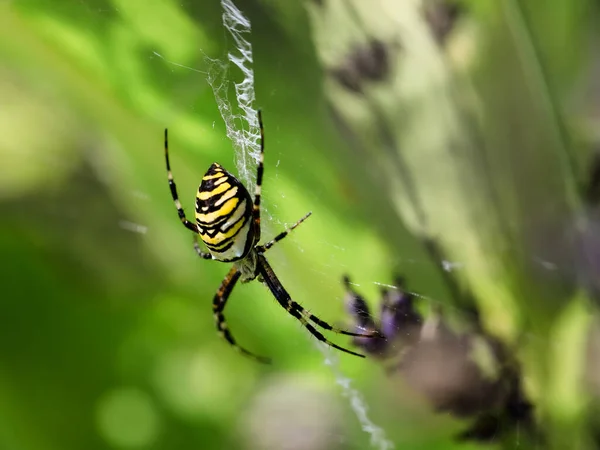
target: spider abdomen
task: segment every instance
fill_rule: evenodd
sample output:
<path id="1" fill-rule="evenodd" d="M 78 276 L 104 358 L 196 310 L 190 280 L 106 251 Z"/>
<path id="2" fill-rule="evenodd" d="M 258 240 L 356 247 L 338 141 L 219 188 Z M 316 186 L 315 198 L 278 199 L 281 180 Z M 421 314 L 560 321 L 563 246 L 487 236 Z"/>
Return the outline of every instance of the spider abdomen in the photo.
<path id="1" fill-rule="evenodd" d="M 237 179 L 218 164 L 214 162 L 205 174 L 199 187 L 196 199 L 196 221 L 200 237 L 215 259 L 222 261 L 236 261 L 246 256 L 254 243 L 254 231 L 252 219 L 252 200 L 246 189 Z"/>

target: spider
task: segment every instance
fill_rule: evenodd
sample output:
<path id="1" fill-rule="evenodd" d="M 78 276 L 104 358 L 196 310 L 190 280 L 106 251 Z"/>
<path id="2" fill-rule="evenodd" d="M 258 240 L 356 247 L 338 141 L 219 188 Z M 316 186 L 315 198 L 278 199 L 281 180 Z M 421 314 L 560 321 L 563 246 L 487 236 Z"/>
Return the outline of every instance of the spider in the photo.
<path id="1" fill-rule="evenodd" d="M 248 282 L 257 278 L 267 286 L 279 304 L 296 319 L 317 339 L 336 349 L 360 357 L 366 356 L 337 345 L 323 336 L 312 324 L 339 334 L 357 337 L 378 337 L 375 333 L 365 335 L 346 331 L 330 325 L 305 309 L 292 299 L 279 280 L 265 257 L 265 252 L 288 235 L 294 229 L 310 216 L 310 212 L 296 222 L 293 226 L 279 234 L 263 245 L 259 245 L 261 231 L 260 218 L 261 187 L 263 178 L 264 144 L 264 131 L 261 111 L 258 116 L 261 139 L 260 155 L 258 163 L 254 200 L 241 182 L 218 163 L 213 163 L 205 174 L 199 187 L 196 199 L 196 223 L 189 221 L 186 217 L 178 196 L 169 161 L 168 148 L 168 130 L 165 128 L 165 155 L 169 186 L 180 220 L 186 228 L 194 232 L 194 248 L 200 258 L 234 264 L 224 279 L 213 299 L 213 311 L 215 323 L 219 334 L 232 346 L 240 352 L 263 363 L 270 363 L 270 358 L 259 356 L 238 345 L 227 325 L 224 315 L 226 303 L 237 282 Z M 197 238 L 198 234 L 209 251 L 205 252 L 200 248 Z"/>

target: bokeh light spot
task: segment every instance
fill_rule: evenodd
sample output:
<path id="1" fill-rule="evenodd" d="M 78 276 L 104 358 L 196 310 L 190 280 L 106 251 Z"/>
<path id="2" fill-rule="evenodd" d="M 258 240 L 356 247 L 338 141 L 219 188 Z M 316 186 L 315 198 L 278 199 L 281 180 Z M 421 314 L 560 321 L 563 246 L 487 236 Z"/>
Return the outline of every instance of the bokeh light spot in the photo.
<path id="1" fill-rule="evenodd" d="M 165 355 L 157 366 L 154 378 L 157 390 L 162 396 L 164 401 L 177 414 L 188 417 L 209 416 L 213 419 L 219 417 L 223 418 L 230 414 L 236 403 L 231 398 L 231 391 L 244 392 L 253 377 L 236 378 L 236 372 L 208 352 L 174 351 Z"/>
<path id="2" fill-rule="evenodd" d="M 133 388 L 123 388 L 110 391 L 100 399 L 97 408 L 97 427 L 102 437 L 113 446 L 124 448 L 146 448 L 155 442 L 158 435 L 160 420 L 152 399 L 141 390 Z"/>

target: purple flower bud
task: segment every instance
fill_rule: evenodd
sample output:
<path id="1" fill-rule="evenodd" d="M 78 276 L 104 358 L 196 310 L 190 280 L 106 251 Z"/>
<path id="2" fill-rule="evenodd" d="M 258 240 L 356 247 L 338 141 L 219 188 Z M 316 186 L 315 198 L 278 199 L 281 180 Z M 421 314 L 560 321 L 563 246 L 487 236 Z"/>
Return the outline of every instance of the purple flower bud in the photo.
<path id="1" fill-rule="evenodd" d="M 382 290 L 381 315 L 381 331 L 386 337 L 391 340 L 398 336 L 402 336 L 407 333 L 414 332 L 415 329 L 422 324 L 423 320 L 420 314 L 414 309 L 414 296 L 403 288 L 404 284 L 402 278 L 397 278 L 396 283 L 397 289 L 391 290 Z"/>
<path id="2" fill-rule="evenodd" d="M 351 286 L 349 277 L 345 276 L 343 280 L 346 292 L 344 301 L 347 312 L 351 316 L 354 323 L 354 332 L 365 334 L 376 332 L 380 333 L 377 325 L 371 315 L 368 305 L 363 297 L 353 290 Z M 353 345 L 362 349 L 369 354 L 380 354 L 385 350 L 387 343 L 385 339 L 379 338 L 355 337 L 352 339 Z"/>

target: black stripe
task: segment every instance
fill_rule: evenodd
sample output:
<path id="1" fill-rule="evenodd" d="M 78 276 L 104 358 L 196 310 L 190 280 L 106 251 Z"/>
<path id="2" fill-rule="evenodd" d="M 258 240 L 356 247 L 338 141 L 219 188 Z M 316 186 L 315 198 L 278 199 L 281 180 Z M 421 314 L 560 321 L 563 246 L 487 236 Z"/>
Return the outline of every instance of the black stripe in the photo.
<path id="1" fill-rule="evenodd" d="M 203 190 L 199 190 L 196 199 L 196 212 L 203 214 L 215 211 L 221 208 L 223 204 L 232 199 L 236 198 L 241 201 L 244 197 L 240 196 L 240 191 L 239 186 L 237 193 L 229 199 L 217 206 L 216 204 L 227 194 L 237 186 L 233 186 L 215 197 L 212 197 L 207 200 L 201 200 L 199 197 L 200 193 L 204 192 Z M 208 206 L 208 210 L 205 211 L 201 210 L 201 207 L 205 207 Z"/>
<path id="2" fill-rule="evenodd" d="M 222 248 L 217 248 L 214 246 L 210 245 L 206 243 L 204 244 L 213 252 L 218 253 L 222 253 L 228 250 L 233 246 L 234 242 L 232 239 L 231 242 L 230 242 Z"/>
<path id="3" fill-rule="evenodd" d="M 238 197 L 238 203 L 234 209 L 230 213 L 223 215 L 218 216 L 218 218 L 210 222 L 205 222 L 201 220 L 196 216 L 196 222 L 202 225 L 207 228 L 215 228 L 222 223 L 226 221 L 233 216 L 234 213 L 236 212 L 242 202 Z M 207 214 L 216 212 L 222 208 L 223 204 L 216 207 L 211 207 L 206 211 L 199 210 L 197 202 L 196 209 L 196 214 Z"/>
<path id="4" fill-rule="evenodd" d="M 222 232 L 226 232 L 234 226 L 243 221 L 243 222 L 240 228 L 237 233 L 235 233 L 233 237 L 235 237 L 239 235 L 242 231 L 242 230 L 245 225 L 245 223 L 249 217 L 248 211 L 248 207 L 247 206 L 244 212 L 236 222 L 234 222 L 229 226 L 225 228 L 221 228 Z M 237 208 L 232 212 L 231 217 L 236 212 L 238 208 Z"/>
<path id="5" fill-rule="evenodd" d="M 196 222 L 206 228 L 215 228 L 224 222 L 233 217 L 243 203 L 238 201 L 238 203 L 231 212 L 220 216 L 216 219 L 210 222 L 205 222 L 201 220 L 196 216 Z M 246 216 L 250 215 L 250 210 L 247 200 L 246 202 L 245 210 L 241 217 L 242 218 Z M 216 211 L 208 211 L 206 212 L 200 212 L 200 214 L 207 214 Z M 239 220 L 233 223 L 236 224 L 237 222 L 238 224 Z M 230 229 L 232 225 L 226 228 Z"/>
<path id="6" fill-rule="evenodd" d="M 238 224 L 242 221 L 242 224 L 237 232 L 232 236 L 226 239 L 234 239 L 242 233 L 243 229 L 246 224 L 248 217 L 247 211 L 235 222 L 234 222 L 229 226 L 225 228 L 221 227 L 216 227 L 223 221 L 213 222 L 208 226 L 201 222 L 197 220 L 198 225 L 199 229 L 199 233 L 201 236 L 205 234 L 212 238 L 215 237 L 217 233 L 225 233 L 229 230 L 234 226 Z"/>
<path id="7" fill-rule="evenodd" d="M 199 227 L 199 233 L 201 236 L 205 234 L 212 238 L 221 230 L 217 229 L 214 229 L 210 227 Z"/>
<path id="8" fill-rule="evenodd" d="M 210 222 L 204 222 L 200 220 L 196 216 L 196 221 L 198 225 L 202 226 L 204 228 L 211 228 L 211 229 L 215 228 L 215 229 L 222 223 L 229 219 L 231 215 L 231 212 L 230 214 L 219 216 L 219 218 Z M 201 214 L 206 214 L 203 212 L 201 212 Z M 209 212 L 208 210 L 207 213 Z"/>
<path id="9" fill-rule="evenodd" d="M 197 192 L 202 192 L 209 193 L 219 188 L 224 184 L 229 184 L 230 188 L 223 192 L 227 192 L 231 187 L 235 186 L 237 181 L 235 178 L 236 177 L 224 175 L 223 177 L 207 180 L 203 180 Z M 225 181 L 221 181 L 218 185 L 216 182 L 222 180 L 225 179 Z"/>

